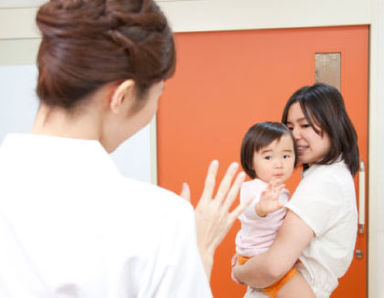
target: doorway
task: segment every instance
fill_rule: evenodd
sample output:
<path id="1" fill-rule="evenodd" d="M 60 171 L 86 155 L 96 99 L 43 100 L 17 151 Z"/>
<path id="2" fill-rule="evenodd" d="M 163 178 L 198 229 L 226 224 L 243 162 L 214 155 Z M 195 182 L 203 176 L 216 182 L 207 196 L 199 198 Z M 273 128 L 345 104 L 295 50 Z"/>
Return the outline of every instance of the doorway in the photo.
<path id="1" fill-rule="evenodd" d="M 367 166 L 368 114 L 368 44 L 369 30 L 368 26 L 348 26 L 298 29 L 278 29 L 218 32 L 180 33 L 175 35 L 177 48 L 178 62 L 175 76 L 167 82 L 161 101 L 157 119 L 158 177 L 160 186 L 179 192 L 183 181 L 187 182 L 191 185 L 193 205 L 198 200 L 209 161 L 217 158 L 222 166 L 218 176 L 223 176 L 224 170 L 231 161 L 239 161 L 240 146 L 243 135 L 252 124 L 262 121 L 280 121 L 282 110 L 289 96 L 300 87 L 313 84 L 315 79 L 315 55 L 321 53 L 340 53 L 341 60 L 340 79 L 341 91 L 345 100 L 347 110 L 358 133 L 361 158 Z M 230 277 L 230 260 L 234 252 L 234 239 L 240 223 L 236 223 L 216 253 L 211 285 L 215 297 L 242 297 L 246 287 L 235 284 Z M 346 275 L 341 280 L 332 297 L 366 297 L 367 277 L 367 226 L 358 236 L 356 247 L 359 252 Z M 293 191 L 299 180 L 299 170 L 287 186 Z M 359 191 L 358 174 L 355 178 L 357 195 Z"/>

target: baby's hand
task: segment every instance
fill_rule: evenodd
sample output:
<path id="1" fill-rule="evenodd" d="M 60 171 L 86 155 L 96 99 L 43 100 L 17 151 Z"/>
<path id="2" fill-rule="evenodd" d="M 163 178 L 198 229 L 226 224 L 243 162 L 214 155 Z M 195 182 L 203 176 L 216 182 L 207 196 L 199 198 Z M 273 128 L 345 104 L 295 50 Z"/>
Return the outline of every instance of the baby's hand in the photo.
<path id="1" fill-rule="evenodd" d="M 284 207 L 279 201 L 279 196 L 285 185 L 281 183 L 281 180 L 277 179 L 273 179 L 268 185 L 267 189 L 263 191 L 261 195 L 260 200 L 255 206 L 255 211 L 257 215 L 261 217 L 265 217 L 268 214 Z"/>

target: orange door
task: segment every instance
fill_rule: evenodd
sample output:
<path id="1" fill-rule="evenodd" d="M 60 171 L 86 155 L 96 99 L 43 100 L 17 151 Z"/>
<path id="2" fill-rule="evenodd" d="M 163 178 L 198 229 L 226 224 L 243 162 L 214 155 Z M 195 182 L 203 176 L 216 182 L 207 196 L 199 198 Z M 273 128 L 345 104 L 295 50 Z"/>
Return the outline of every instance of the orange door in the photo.
<path id="1" fill-rule="evenodd" d="M 334 52 L 341 52 L 341 90 L 346 102 L 347 109 L 358 132 L 362 160 L 367 161 L 367 95 L 368 73 L 368 26 L 354 26 L 348 27 L 308 28 L 304 29 L 284 29 L 176 34 L 178 61 L 176 76 L 166 83 L 166 89 L 162 97 L 158 114 L 158 169 L 159 185 L 179 193 L 182 182 L 187 181 L 192 188 L 192 203 L 195 204 L 200 195 L 207 167 L 210 160 L 217 158 L 221 164 L 220 176 L 231 161 L 239 161 L 240 143 L 245 132 L 254 123 L 267 120 L 280 121 L 284 105 L 290 95 L 300 87 L 314 83 L 315 71 L 315 53 Z M 215 297 L 242 297 L 246 287 L 233 283 L 230 277 L 230 260 L 234 252 L 234 239 L 240 223 L 236 223 L 216 253 L 212 281 L 212 288 Z M 362 250 L 364 256 L 360 259 L 354 258 L 352 266 L 346 275 L 340 281 L 340 285 L 332 297 L 366 297 L 366 270 L 367 266 L 366 233 L 358 235 L 356 248 Z M 298 174 L 288 186 L 293 190 L 298 181 Z"/>

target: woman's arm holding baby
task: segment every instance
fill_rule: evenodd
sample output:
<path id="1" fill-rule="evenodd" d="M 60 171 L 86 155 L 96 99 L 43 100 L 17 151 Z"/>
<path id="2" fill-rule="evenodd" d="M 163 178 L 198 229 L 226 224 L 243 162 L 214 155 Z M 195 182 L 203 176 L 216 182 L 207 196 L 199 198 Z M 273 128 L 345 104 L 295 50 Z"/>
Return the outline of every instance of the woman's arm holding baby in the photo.
<path id="1" fill-rule="evenodd" d="M 293 212 L 289 210 L 273 244 L 267 252 L 254 256 L 245 264 L 240 266 L 238 265 L 233 268 L 233 273 L 236 278 L 243 283 L 255 288 L 264 288 L 283 277 L 296 262 L 304 249 L 314 237 L 314 233 L 310 227 L 298 216 Z"/>

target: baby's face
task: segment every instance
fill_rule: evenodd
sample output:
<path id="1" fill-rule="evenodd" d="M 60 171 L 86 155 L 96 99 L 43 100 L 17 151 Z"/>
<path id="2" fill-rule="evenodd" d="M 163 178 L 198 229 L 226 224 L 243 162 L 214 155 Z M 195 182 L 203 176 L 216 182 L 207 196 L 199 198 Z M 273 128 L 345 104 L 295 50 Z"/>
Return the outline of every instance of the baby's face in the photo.
<path id="1" fill-rule="evenodd" d="M 294 145 L 291 136 L 287 134 L 282 136 L 280 140 L 276 140 L 264 147 L 259 150 L 254 152 L 253 161 L 253 166 L 256 173 L 257 178 L 269 183 L 272 179 L 279 179 L 283 182 L 289 178 L 293 172 L 295 159 Z"/>

